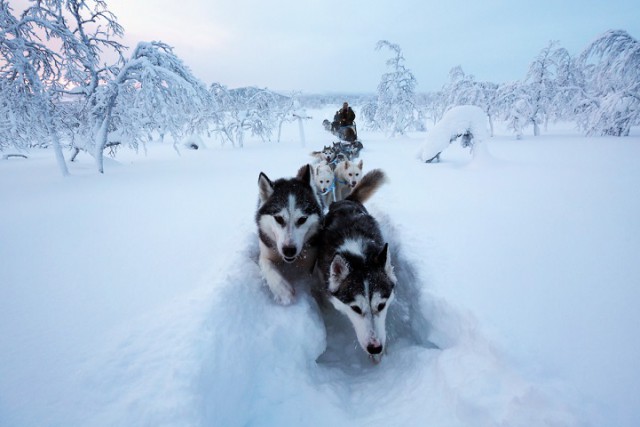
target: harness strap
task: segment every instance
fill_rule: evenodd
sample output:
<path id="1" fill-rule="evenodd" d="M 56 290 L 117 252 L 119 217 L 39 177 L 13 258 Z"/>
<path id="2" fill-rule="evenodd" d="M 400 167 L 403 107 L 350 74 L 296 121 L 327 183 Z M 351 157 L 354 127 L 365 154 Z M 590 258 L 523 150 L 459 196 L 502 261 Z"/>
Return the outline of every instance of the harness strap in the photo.
<path id="1" fill-rule="evenodd" d="M 321 195 L 325 195 L 329 193 L 330 192 L 334 192 L 335 188 L 335 177 L 334 180 L 332 182 L 330 187 L 325 191 L 320 193 Z"/>
<path id="2" fill-rule="evenodd" d="M 324 196 L 330 193 L 332 194 L 332 198 L 335 203 L 336 199 L 336 195 L 335 193 L 336 187 L 336 180 L 335 177 L 331 184 L 331 186 L 324 192 L 319 193 Z"/>

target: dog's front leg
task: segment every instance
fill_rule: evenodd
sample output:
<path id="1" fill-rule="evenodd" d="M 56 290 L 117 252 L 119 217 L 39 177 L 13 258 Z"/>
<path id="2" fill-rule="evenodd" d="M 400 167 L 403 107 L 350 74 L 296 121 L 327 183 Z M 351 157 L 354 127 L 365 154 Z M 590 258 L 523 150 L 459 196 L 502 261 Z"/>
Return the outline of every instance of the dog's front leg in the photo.
<path id="1" fill-rule="evenodd" d="M 285 305 L 289 305 L 294 302 L 295 296 L 295 291 L 291 284 L 282 276 L 277 267 L 271 259 L 268 253 L 266 255 L 262 250 L 270 251 L 261 244 L 261 251 L 259 260 L 259 264 L 262 274 L 276 301 L 280 304 Z"/>

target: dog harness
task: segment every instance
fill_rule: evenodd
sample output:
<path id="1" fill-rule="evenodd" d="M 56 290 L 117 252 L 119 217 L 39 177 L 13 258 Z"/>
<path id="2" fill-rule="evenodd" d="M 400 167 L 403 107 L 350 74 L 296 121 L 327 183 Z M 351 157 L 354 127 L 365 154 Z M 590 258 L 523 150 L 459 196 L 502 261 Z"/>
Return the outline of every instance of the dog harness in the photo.
<path id="1" fill-rule="evenodd" d="M 334 178 L 329 188 L 325 191 L 320 193 L 322 196 L 326 195 L 330 193 L 332 194 L 332 198 L 335 203 L 336 199 L 335 192 L 336 183 L 336 179 Z"/>

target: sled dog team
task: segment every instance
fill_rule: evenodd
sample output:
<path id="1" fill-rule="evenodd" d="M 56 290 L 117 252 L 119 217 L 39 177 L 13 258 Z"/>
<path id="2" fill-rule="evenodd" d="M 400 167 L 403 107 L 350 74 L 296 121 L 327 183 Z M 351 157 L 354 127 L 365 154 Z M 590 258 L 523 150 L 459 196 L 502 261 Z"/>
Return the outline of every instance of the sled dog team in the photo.
<path id="1" fill-rule="evenodd" d="M 363 163 L 361 159 L 357 164 L 353 159 L 355 153 L 356 157 L 358 152 L 343 150 L 343 143 L 334 143 L 333 146 L 325 146 L 322 151 L 314 151 L 310 154 L 318 161 L 313 168 L 312 172 L 317 190 L 325 207 L 329 207 L 332 202 L 343 200 L 361 179 L 362 175 Z"/>
<path id="2" fill-rule="evenodd" d="M 298 278 L 315 274 L 318 278 L 312 293 L 331 304 L 334 308 L 348 317 L 355 331 L 359 344 L 375 361 L 379 361 L 385 349 L 387 309 L 393 300 L 397 280 L 391 262 L 388 245 L 384 240 L 378 224 L 363 205 L 387 179 L 383 171 L 375 168 L 362 176 L 362 161 L 357 163 L 346 160 L 333 167 L 324 159 L 315 166 L 308 164 L 302 167 L 294 178 L 269 179 L 264 173 L 260 173 L 258 181 L 259 193 L 259 204 L 256 216 L 259 240 L 259 265 L 264 279 L 276 301 L 284 305 L 292 304 L 295 297 L 294 281 Z M 326 198 L 332 182 L 335 187 Z"/>

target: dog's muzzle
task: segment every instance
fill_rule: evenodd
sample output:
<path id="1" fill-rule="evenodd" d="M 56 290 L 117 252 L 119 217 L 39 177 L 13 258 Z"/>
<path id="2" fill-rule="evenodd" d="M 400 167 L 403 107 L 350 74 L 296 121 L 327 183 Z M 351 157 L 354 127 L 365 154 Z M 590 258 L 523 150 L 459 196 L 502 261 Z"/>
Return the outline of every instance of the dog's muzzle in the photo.
<path id="1" fill-rule="evenodd" d="M 381 352 L 382 354 L 383 346 L 378 343 L 373 343 L 368 345 L 366 351 L 371 355 L 379 355 Z"/>
<path id="2" fill-rule="evenodd" d="M 287 246 L 282 248 L 282 255 L 285 262 L 290 263 L 294 262 L 296 260 L 297 256 L 297 251 L 296 247 L 292 246 Z"/>

